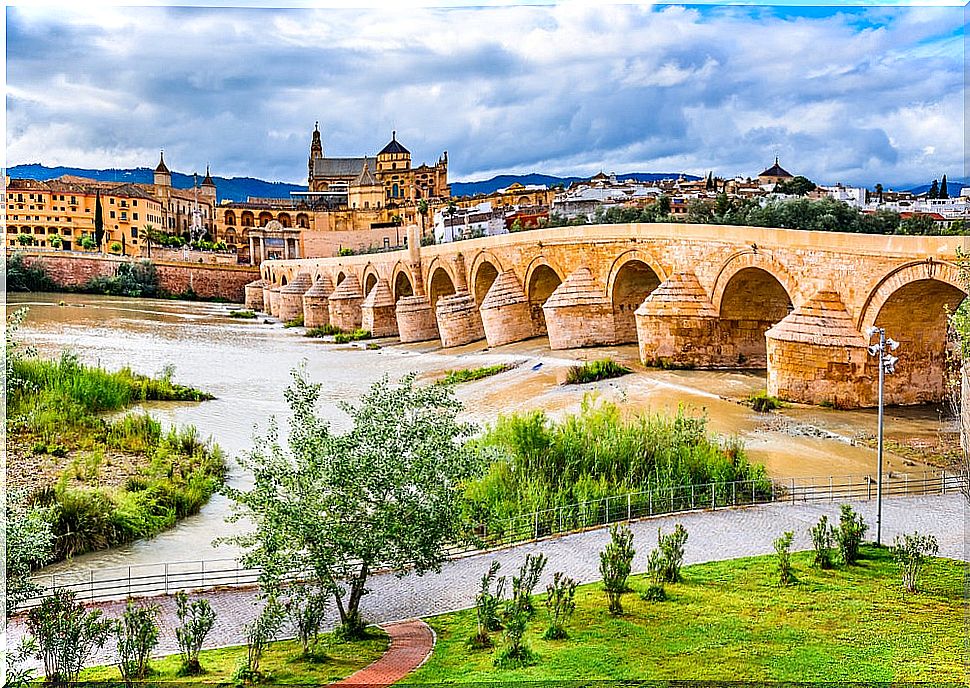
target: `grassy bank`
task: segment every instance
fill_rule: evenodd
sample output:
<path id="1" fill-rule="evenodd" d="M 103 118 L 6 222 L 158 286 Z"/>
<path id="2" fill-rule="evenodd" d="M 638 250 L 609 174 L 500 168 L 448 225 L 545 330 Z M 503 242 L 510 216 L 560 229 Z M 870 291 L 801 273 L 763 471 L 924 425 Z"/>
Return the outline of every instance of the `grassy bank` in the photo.
<path id="1" fill-rule="evenodd" d="M 324 634 L 314 655 L 308 657 L 302 656 L 299 642 L 294 640 L 274 642 L 268 645 L 260 663 L 260 670 L 265 674 L 264 683 L 283 685 L 313 685 L 322 686 L 346 677 L 375 661 L 387 650 L 388 636 L 380 629 L 370 628 L 366 639 L 354 641 L 339 641 L 330 634 Z M 189 684 L 205 683 L 234 685 L 233 673 L 246 657 L 246 646 L 201 651 L 200 662 L 206 672 L 200 677 L 184 677 L 179 675 L 179 656 L 173 655 L 151 661 L 152 673 L 148 681 L 161 683 L 174 682 Z M 117 667 L 95 667 L 82 671 L 78 679 L 85 682 L 120 682 L 120 676 Z"/>
<path id="2" fill-rule="evenodd" d="M 516 366 L 512 364 L 496 364 L 498 365 L 487 366 L 471 369 L 465 369 L 451 370 L 447 371 L 441 381 L 445 384 L 456 384 L 483 379 L 515 368 Z"/>
<path id="3" fill-rule="evenodd" d="M 567 628 L 568 640 L 542 640 L 547 621 L 541 596 L 534 598 L 535 613 L 525 640 L 540 658 L 533 667 L 498 670 L 492 662 L 502 647 L 501 633 L 493 633 L 497 650 L 470 650 L 465 642 L 476 632 L 474 609 L 428 619 L 437 634 L 437 645 L 429 661 L 407 680 L 411 683 L 435 684 L 479 681 L 618 680 L 809 681 L 828 682 L 906 681 L 963 682 L 963 587 L 964 563 L 936 558 L 926 570 L 921 594 L 905 594 L 889 551 L 865 546 L 859 566 L 823 571 L 810 567 L 811 552 L 793 554 L 797 585 L 779 587 L 775 557 L 759 557 L 684 567 L 684 583 L 667 584 L 668 602 L 647 602 L 638 596 L 650 583 L 645 577 L 631 577 L 632 593 L 623 596 L 624 616 L 609 616 L 605 595 L 599 583 L 579 587 L 576 597 L 577 608 Z"/>
<path id="4" fill-rule="evenodd" d="M 489 533 L 503 533 L 509 518 L 518 514 L 603 499 L 625 493 L 702 484 L 752 479 L 757 495 L 771 490 L 763 466 L 750 464 L 739 441 L 719 439 L 708 430 L 706 417 L 679 410 L 676 416 L 650 415 L 622 416 L 619 406 L 585 397 L 580 412 L 553 422 L 541 411 L 501 416 L 477 441 L 483 449 L 496 457 L 483 477 L 465 486 L 466 516 L 474 523 L 487 524 Z M 565 520 L 591 517 L 577 512 L 564 515 Z"/>

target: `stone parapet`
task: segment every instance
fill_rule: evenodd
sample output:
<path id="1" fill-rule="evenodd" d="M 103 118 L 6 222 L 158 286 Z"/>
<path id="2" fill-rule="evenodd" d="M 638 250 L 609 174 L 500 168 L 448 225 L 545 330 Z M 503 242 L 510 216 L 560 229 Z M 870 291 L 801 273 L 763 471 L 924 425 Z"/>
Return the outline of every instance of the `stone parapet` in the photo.
<path id="1" fill-rule="evenodd" d="M 329 296 L 334 290 L 333 283 L 329 276 L 323 274 L 303 296 L 303 303 L 304 325 L 308 328 L 318 328 L 329 324 Z"/>
<path id="2" fill-rule="evenodd" d="M 553 292 L 542 306 L 551 350 L 614 344 L 616 337 L 612 303 L 606 298 L 605 287 L 596 280 L 588 267 L 581 266 L 572 273 Z"/>
<path id="3" fill-rule="evenodd" d="M 718 324 L 717 313 L 695 274 L 690 270 L 673 275 L 657 287 L 635 311 L 639 351 L 641 360 L 645 365 L 685 368 L 710 366 L 721 357 L 718 342 Z"/>
<path id="4" fill-rule="evenodd" d="M 279 302 L 279 317 L 282 321 L 287 322 L 303 315 L 303 297 L 306 291 L 312 287 L 312 278 L 308 272 L 299 272 L 294 280 L 280 289 Z"/>
<path id="5" fill-rule="evenodd" d="M 436 305 L 436 314 L 441 343 L 443 347 L 459 346 L 483 339 L 485 334 L 480 313 L 473 297 L 466 290 L 450 296 L 440 298 Z"/>
<path id="6" fill-rule="evenodd" d="M 486 339 L 490 347 L 494 347 L 527 339 L 535 335 L 532 322 L 530 305 L 521 283 L 512 271 L 499 272 L 485 296 L 480 307 L 480 314 Z"/>
<path id="7" fill-rule="evenodd" d="M 266 284 L 265 280 L 260 279 L 249 283 L 244 286 L 245 299 L 244 304 L 247 309 L 254 311 L 263 311 L 263 302 L 264 288 Z"/>
<path id="8" fill-rule="evenodd" d="M 368 331 L 375 337 L 384 337 L 395 336 L 399 333 L 396 315 L 396 308 L 390 288 L 386 280 L 382 278 L 374 286 L 361 304 L 362 322 L 361 328 Z"/>
<path id="9" fill-rule="evenodd" d="M 342 330 L 350 332 L 361 328 L 362 322 L 361 304 L 364 298 L 359 281 L 356 275 L 351 273 L 342 281 L 330 295 L 328 299 L 329 318 L 330 324 Z"/>
<path id="10" fill-rule="evenodd" d="M 417 342 L 438 339 L 439 334 L 434 312 L 431 307 L 429 299 L 425 296 L 407 296 L 398 300 L 396 306 L 396 317 L 400 339 L 402 343 Z"/>

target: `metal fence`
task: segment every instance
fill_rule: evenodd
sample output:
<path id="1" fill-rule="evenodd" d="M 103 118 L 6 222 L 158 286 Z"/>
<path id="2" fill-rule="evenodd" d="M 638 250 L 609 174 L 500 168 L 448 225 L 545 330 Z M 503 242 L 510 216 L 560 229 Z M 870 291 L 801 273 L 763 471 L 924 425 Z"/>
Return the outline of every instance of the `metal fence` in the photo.
<path id="1" fill-rule="evenodd" d="M 876 499 L 877 491 L 876 479 L 868 475 L 740 481 L 658 488 L 573 504 L 558 508 L 521 514 L 492 526 L 481 525 L 473 530 L 472 544 L 452 547 L 447 553 L 453 557 L 541 538 L 650 516 L 690 511 L 711 510 L 758 504 L 782 503 L 833 502 Z M 260 570 L 243 568 L 234 558 L 215 560 L 136 565 L 127 567 L 38 575 L 33 578 L 43 589 L 66 588 L 74 590 L 81 601 L 97 601 L 168 594 L 181 590 L 192 591 L 251 586 L 257 584 Z M 888 497 L 954 493 L 961 490 L 961 476 L 939 470 L 912 474 L 890 474 L 883 479 L 883 496 Z M 40 598 L 33 598 L 22 606 L 29 607 L 38 603 Z"/>

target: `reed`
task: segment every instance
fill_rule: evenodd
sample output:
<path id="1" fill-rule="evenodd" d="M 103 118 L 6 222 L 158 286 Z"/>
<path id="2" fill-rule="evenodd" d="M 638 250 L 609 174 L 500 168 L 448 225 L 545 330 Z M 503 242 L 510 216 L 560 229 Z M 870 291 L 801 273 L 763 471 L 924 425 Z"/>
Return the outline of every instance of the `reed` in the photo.
<path id="1" fill-rule="evenodd" d="M 566 384 L 583 384 L 622 376 L 631 373 L 632 370 L 608 358 L 584 363 L 580 365 L 572 366 L 567 373 Z"/>

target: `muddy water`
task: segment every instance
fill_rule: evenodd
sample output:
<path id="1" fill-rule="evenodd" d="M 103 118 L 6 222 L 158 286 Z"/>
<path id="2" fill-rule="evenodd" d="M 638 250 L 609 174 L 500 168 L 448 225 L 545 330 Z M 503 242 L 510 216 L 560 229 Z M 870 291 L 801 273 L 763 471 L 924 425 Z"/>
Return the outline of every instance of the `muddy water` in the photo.
<path id="1" fill-rule="evenodd" d="M 192 424 L 215 440 L 234 458 L 249 449 L 254 432 L 265 428 L 268 417 L 277 416 L 285 428 L 286 407 L 282 396 L 293 368 L 304 363 L 310 379 L 323 384 L 321 413 L 338 429 L 348 422 L 336 404 L 356 398 L 362 388 L 387 374 L 394 378 L 413 370 L 429 381 L 445 370 L 507 362 L 519 364 L 514 370 L 458 387 L 469 419 L 484 425 L 498 414 L 541 407 L 556 416 L 578 410 L 585 392 L 613 401 L 632 412 L 675 412 L 680 405 L 708 415 L 713 431 L 742 437 L 752 459 L 764 463 L 773 475 L 790 477 L 862 474 L 875 471 L 875 451 L 848 442 L 850 438 L 875 431 L 875 413 L 868 411 L 847 412 L 793 407 L 767 417 L 733 401 L 765 387 L 764 373 L 731 371 L 646 371 L 638 365 L 635 345 L 551 353 L 544 338 L 487 350 L 482 342 L 442 352 L 432 343 L 401 345 L 388 340 L 379 351 L 307 339 L 275 322 L 234 320 L 228 317 L 229 305 L 58 294 L 9 295 L 8 310 L 24 305 L 31 307 L 20 337 L 46 355 L 72 349 L 82 360 L 112 369 L 127 365 L 140 373 L 157 374 L 168 365 L 175 366 L 175 381 L 205 389 L 218 398 L 204 403 L 152 403 L 144 406 L 166 424 Z M 235 526 L 224 522 L 231 509 L 227 499 L 217 495 L 196 515 L 155 538 L 108 551 L 92 553 L 49 568 L 56 571 L 233 557 L 235 552 L 225 544 L 214 548 L 212 539 L 232 533 Z M 574 361 L 605 356 L 628 362 L 638 370 L 635 374 L 578 388 L 561 384 Z M 936 410 L 924 408 L 887 414 L 887 437 L 934 437 L 940 426 Z M 889 470 L 921 472 L 924 466 L 904 466 L 901 457 L 888 456 Z M 245 485 L 247 476 L 234 464 L 229 479 L 235 485 Z"/>

